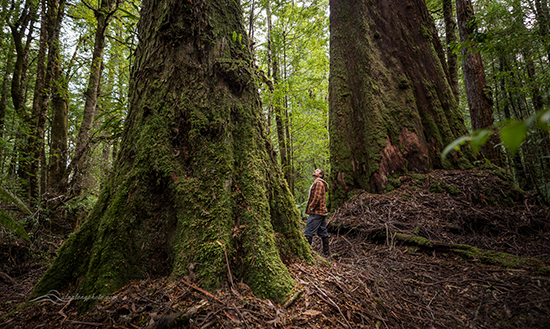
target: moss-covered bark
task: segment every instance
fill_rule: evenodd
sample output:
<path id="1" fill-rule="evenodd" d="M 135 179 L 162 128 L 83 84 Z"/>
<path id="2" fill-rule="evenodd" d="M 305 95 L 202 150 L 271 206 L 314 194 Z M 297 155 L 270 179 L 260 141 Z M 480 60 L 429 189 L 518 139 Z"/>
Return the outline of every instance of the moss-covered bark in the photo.
<path id="1" fill-rule="evenodd" d="M 300 217 L 267 139 L 246 36 L 243 26 L 241 9 L 234 0 L 188 1 L 144 0 L 138 30 L 140 41 L 136 54 L 136 63 L 131 75 L 130 108 L 123 135 L 121 148 L 112 173 L 93 210 L 83 225 L 62 247 L 57 258 L 36 287 L 34 295 L 74 285 L 80 294 L 109 294 L 130 280 L 152 276 L 170 276 L 174 278 L 187 273 L 191 267 L 203 287 L 218 288 L 227 278 L 226 253 L 233 274 L 247 282 L 258 296 L 283 299 L 295 285 L 281 259 L 282 255 L 311 259 L 311 250 L 302 236 L 299 226 Z"/>
<path id="2" fill-rule="evenodd" d="M 329 93 L 329 117 L 331 177 L 332 184 L 331 205 L 332 210 L 348 197 L 350 193 L 358 189 L 382 193 L 391 174 L 406 171 L 423 171 L 433 168 L 470 167 L 469 160 L 471 156 L 457 153 L 447 161 L 441 162 L 440 155 L 445 146 L 466 132 L 462 117 L 447 79 L 443 49 L 439 41 L 424 1 L 420 0 L 395 1 L 381 0 L 367 1 L 331 0 L 331 47 Z"/>

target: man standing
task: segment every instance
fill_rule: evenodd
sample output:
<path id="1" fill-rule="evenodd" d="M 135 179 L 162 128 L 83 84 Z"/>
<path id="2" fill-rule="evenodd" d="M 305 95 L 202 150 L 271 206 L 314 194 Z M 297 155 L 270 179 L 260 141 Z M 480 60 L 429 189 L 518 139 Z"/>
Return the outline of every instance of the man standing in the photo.
<path id="1" fill-rule="evenodd" d="M 314 181 L 310 188 L 307 206 L 305 211 L 309 216 L 306 223 L 304 234 L 311 246 L 313 237 L 316 233 L 322 239 L 323 249 L 323 253 L 325 256 L 329 256 L 329 238 L 325 220 L 328 213 L 325 201 L 325 195 L 328 190 L 328 184 L 323 180 L 324 176 L 324 172 L 320 169 L 315 169 L 313 173 Z"/>

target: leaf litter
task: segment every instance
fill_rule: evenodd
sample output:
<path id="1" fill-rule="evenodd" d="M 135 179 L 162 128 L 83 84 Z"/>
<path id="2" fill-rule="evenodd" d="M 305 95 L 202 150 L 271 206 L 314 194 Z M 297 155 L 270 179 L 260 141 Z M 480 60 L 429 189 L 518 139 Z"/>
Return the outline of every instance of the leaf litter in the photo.
<path id="1" fill-rule="evenodd" d="M 516 189 L 496 175 L 481 171 L 449 171 L 439 170 L 426 174 L 411 174 L 393 179 L 394 190 L 383 194 L 359 193 L 328 218 L 331 257 L 316 256 L 316 265 L 291 259 L 287 266 L 297 284 L 293 295 L 286 301 L 263 300 L 255 297 L 249 287 L 235 278 L 232 287 L 229 282 L 219 291 L 207 292 L 200 288 L 200 283 L 190 282 L 183 278 L 171 281 L 164 279 L 152 279 L 131 282 L 114 294 L 100 299 L 93 308 L 82 314 L 78 312 L 78 296 L 63 295 L 58 292 L 19 309 L 16 305 L 24 301 L 46 268 L 30 261 L 4 266 L 1 271 L 11 279 L 0 277 L 0 327 L 13 328 L 358 328 L 545 328 L 550 321 L 550 279 L 548 272 L 550 260 L 549 209 L 538 202 L 534 195 Z M 466 245 L 477 250 L 495 252 L 531 261 L 506 263 L 479 253 L 461 253 L 456 247 Z M 314 237 L 313 250 L 321 254 L 321 240 Z M 7 253 L 6 244 L 1 244 L 2 258 Z"/>

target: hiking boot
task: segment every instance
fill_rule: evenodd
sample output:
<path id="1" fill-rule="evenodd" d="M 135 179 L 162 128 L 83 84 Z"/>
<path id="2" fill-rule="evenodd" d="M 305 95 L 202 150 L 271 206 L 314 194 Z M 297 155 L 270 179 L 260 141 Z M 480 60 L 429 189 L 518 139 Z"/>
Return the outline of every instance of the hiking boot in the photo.
<path id="1" fill-rule="evenodd" d="M 310 236 L 305 236 L 310 246 L 312 245 L 312 237 Z"/>
<path id="2" fill-rule="evenodd" d="M 324 237 L 323 239 L 322 237 L 323 253 L 324 255 L 328 257 L 330 255 L 329 248 L 329 237 Z"/>

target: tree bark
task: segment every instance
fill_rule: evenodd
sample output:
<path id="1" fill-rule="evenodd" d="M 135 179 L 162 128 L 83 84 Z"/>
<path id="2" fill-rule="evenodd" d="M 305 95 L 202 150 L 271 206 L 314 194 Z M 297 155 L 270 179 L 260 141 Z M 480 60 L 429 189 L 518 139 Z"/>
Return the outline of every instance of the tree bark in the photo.
<path id="1" fill-rule="evenodd" d="M 550 26 L 550 17 L 547 0 L 535 0 L 536 15 L 537 21 L 539 25 L 539 33 L 543 39 L 543 44 L 545 48 L 548 57 L 548 61 L 550 61 L 550 40 L 549 36 Z"/>
<path id="2" fill-rule="evenodd" d="M 461 42 L 467 42 L 468 46 L 462 50 L 463 59 L 462 64 L 464 75 L 465 86 L 469 109 L 472 127 L 473 131 L 490 127 L 494 124 L 493 111 L 493 104 L 491 89 L 487 84 L 481 54 L 475 48 L 475 41 L 471 39 L 476 28 L 474 11 L 470 0 L 456 0 L 456 6 L 460 38 Z M 492 135 L 485 145 L 481 147 L 481 154 L 495 164 L 501 165 L 499 148 L 495 146 L 499 143 L 497 135 Z"/>
<path id="3" fill-rule="evenodd" d="M 443 0 L 443 13 L 445 24 L 446 46 L 447 64 L 449 76 L 450 85 L 456 100 L 459 104 L 459 95 L 458 72 L 458 61 L 456 53 L 454 53 L 452 48 L 455 44 L 457 40 L 456 35 L 456 24 L 454 19 L 453 10 L 453 5 L 452 0 Z"/>
<path id="4" fill-rule="evenodd" d="M 285 114 L 283 113 L 282 102 L 280 97 L 276 96 L 276 103 L 274 106 L 274 112 L 276 125 L 278 146 L 279 146 L 279 151 L 281 164 L 285 178 L 289 182 L 287 174 L 289 167 L 288 156 L 287 139 L 285 135 L 284 118 Z M 273 63 L 273 81 L 276 88 L 280 88 L 279 81 L 280 81 L 279 74 L 280 74 L 279 69 L 278 60 L 274 58 Z"/>
<path id="5" fill-rule="evenodd" d="M 205 288 L 218 288 L 224 281 L 229 267 L 233 276 L 246 282 L 258 296 L 283 299 L 294 288 L 294 282 L 281 260 L 281 256 L 297 256 L 311 260 L 311 251 L 300 230 L 300 217 L 265 133 L 265 123 L 255 82 L 250 50 L 232 39 L 234 31 L 247 38 L 240 6 L 233 0 L 192 1 L 144 0 L 138 28 L 140 43 L 136 51 L 136 62 L 131 74 L 129 115 L 126 120 L 121 144 L 112 173 L 101 192 L 95 207 L 81 227 L 62 247 L 52 265 L 36 287 L 34 295 L 76 284 L 78 292 L 86 295 L 111 293 L 132 279 L 163 276 L 179 277 L 187 273 L 190 264 L 194 267 L 194 272 Z"/>
<path id="6" fill-rule="evenodd" d="M 11 95 L 15 113 L 17 113 L 21 119 L 20 133 L 19 134 L 20 152 L 18 156 L 18 168 L 17 173 L 21 183 L 23 197 L 28 203 L 31 199 L 30 178 L 30 164 L 29 141 L 27 137 L 29 133 L 31 117 L 24 105 L 27 86 L 27 71 L 29 64 L 28 58 L 34 30 L 34 25 L 36 18 L 37 7 L 34 3 L 27 1 L 21 13 L 16 22 L 9 24 L 14 43 L 16 56 L 11 83 Z M 23 39 L 27 31 L 26 40 Z"/>
<path id="7" fill-rule="evenodd" d="M 331 205 L 332 209 L 349 198 L 350 194 L 359 191 L 383 192 L 390 175 L 410 171 L 422 172 L 434 168 L 470 168 L 471 155 L 469 149 L 464 149 L 441 161 L 441 151 L 459 136 L 466 134 L 466 129 L 446 75 L 446 67 L 443 49 L 436 33 L 434 24 L 423 0 L 391 1 L 383 0 L 365 1 L 330 0 L 330 25 L 331 32 L 330 49 L 329 108 L 330 157 Z"/>
<path id="8" fill-rule="evenodd" d="M 7 102 L 9 90 L 10 80 L 10 71 L 11 61 L 13 56 L 11 51 L 9 51 L 6 57 L 7 57 L 6 65 L 4 75 L 2 79 L 2 88 L 0 92 L 0 137 L 1 139 L 4 135 L 5 122 L 6 116 Z"/>
<path id="9" fill-rule="evenodd" d="M 48 79 L 51 96 L 51 102 L 53 115 L 51 131 L 51 141 L 48 171 L 48 180 L 50 193 L 57 194 L 63 194 L 66 192 L 67 184 L 65 173 L 67 165 L 68 111 L 69 107 L 68 90 L 68 82 L 63 75 L 62 71 L 60 53 L 60 31 L 65 9 L 65 0 L 48 0 L 48 9 L 52 24 L 49 28 L 50 41 L 48 53 L 48 74 L 52 79 Z"/>
<path id="10" fill-rule="evenodd" d="M 256 1 L 252 0 L 249 18 L 249 28 L 248 32 L 249 38 L 249 45 L 250 51 L 254 57 L 254 16 L 255 2 Z"/>
<path id="11" fill-rule="evenodd" d="M 103 61 L 106 31 L 110 20 L 114 12 L 116 0 L 102 0 L 99 9 L 89 8 L 94 10 L 94 14 L 97 22 L 97 26 L 91 64 L 87 90 L 84 94 L 85 98 L 85 102 L 83 116 L 79 131 L 75 149 L 75 154 L 71 162 L 71 167 L 69 172 L 72 172 L 71 187 L 71 193 L 78 196 L 82 192 L 87 169 L 86 166 L 88 156 L 91 145 L 89 140 L 91 131 L 96 114 Z"/>
<path id="12" fill-rule="evenodd" d="M 267 66 L 268 72 L 267 77 L 272 78 L 271 70 L 272 68 L 272 25 L 271 4 L 271 0 L 266 0 L 266 5 L 267 27 Z M 271 128 L 273 108 L 270 104 L 268 107 L 267 121 L 268 131 L 268 135 L 272 134 L 271 133 Z M 270 92 L 273 93 L 273 86 L 270 86 Z"/>
<path id="13" fill-rule="evenodd" d="M 49 97 L 46 88 L 46 57 L 49 39 L 48 32 L 48 25 L 50 22 L 47 13 L 46 1 L 41 1 L 41 25 L 38 54 L 36 61 L 37 65 L 33 101 L 33 105 L 31 121 L 31 134 L 29 137 L 29 146 L 28 153 L 32 155 L 30 161 L 29 174 L 30 172 L 30 190 L 31 200 L 36 200 L 40 192 L 40 185 L 39 177 L 41 177 L 40 167 L 41 161 L 44 156 L 44 136 Z M 43 172 L 45 172 L 45 163 L 42 162 Z"/>

